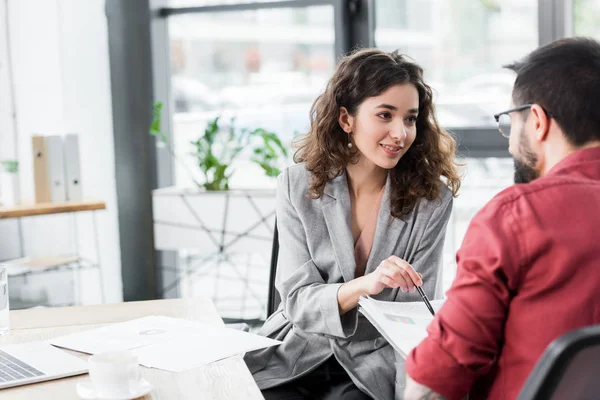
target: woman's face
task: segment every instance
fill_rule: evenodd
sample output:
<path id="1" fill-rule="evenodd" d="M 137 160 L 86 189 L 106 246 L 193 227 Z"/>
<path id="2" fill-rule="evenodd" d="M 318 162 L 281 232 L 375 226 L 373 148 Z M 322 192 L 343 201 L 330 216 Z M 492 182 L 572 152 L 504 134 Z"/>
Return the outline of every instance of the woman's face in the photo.
<path id="1" fill-rule="evenodd" d="M 340 125 L 350 136 L 350 140 L 360 153 L 360 158 L 364 158 L 381 168 L 388 169 L 394 168 L 400 159 L 408 150 L 416 138 L 416 123 L 419 105 L 419 95 L 415 86 L 411 84 L 400 84 L 391 87 L 377 96 L 368 98 L 360 104 L 355 115 L 351 116 L 343 106 L 340 110 Z"/>

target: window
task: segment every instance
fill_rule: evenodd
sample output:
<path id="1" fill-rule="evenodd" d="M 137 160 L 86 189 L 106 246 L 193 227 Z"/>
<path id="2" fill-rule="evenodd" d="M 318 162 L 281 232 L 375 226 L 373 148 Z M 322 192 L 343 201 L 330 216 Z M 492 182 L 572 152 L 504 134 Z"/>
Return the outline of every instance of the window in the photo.
<path id="1" fill-rule="evenodd" d="M 537 0 L 402 0 L 377 0 L 376 5 L 376 19 L 375 42 L 378 47 L 389 51 L 397 49 L 413 58 L 424 68 L 426 80 L 432 87 L 437 96 L 436 100 L 438 116 L 441 124 L 448 128 L 490 127 L 495 125 L 492 115 L 508 105 L 514 77 L 511 72 L 503 70 L 502 65 L 516 60 L 538 46 Z M 389 2 L 396 5 L 388 9 Z M 393 19 L 398 21 L 394 26 Z"/>
<path id="2" fill-rule="evenodd" d="M 190 150 L 189 142 L 201 134 L 207 121 L 219 115 L 225 120 L 235 116 L 236 126 L 251 128 L 261 127 L 277 133 L 289 144 L 295 134 L 307 132 L 309 127 L 309 112 L 312 102 L 324 88 L 335 67 L 334 47 L 335 39 L 332 6 L 313 6 L 302 8 L 287 8 L 176 15 L 169 18 L 169 27 L 172 77 L 171 84 L 174 103 L 173 129 L 176 154 L 187 154 Z M 232 187 L 262 187 L 269 185 L 255 165 L 249 163 L 237 169 L 231 181 Z M 190 184 L 190 178 L 186 170 L 176 166 L 175 185 Z"/>
<path id="3" fill-rule="evenodd" d="M 169 7 L 190 7 L 211 6 L 230 5 L 234 4 L 251 3 L 260 3 L 271 2 L 274 0 L 169 0 Z"/>
<path id="4" fill-rule="evenodd" d="M 465 234 L 471 220 L 480 209 L 499 192 L 513 184 L 513 162 L 511 158 L 489 158 L 464 158 L 459 160 L 463 165 L 463 179 L 459 195 L 454 201 L 452 214 L 447 228 L 444 252 L 444 291 L 449 288 L 456 273 L 455 255 L 460 247 Z"/>
<path id="5" fill-rule="evenodd" d="M 577 36 L 589 36 L 595 38 L 596 40 L 600 40 L 600 0 L 574 0 L 574 19 L 573 23 L 574 33 Z"/>

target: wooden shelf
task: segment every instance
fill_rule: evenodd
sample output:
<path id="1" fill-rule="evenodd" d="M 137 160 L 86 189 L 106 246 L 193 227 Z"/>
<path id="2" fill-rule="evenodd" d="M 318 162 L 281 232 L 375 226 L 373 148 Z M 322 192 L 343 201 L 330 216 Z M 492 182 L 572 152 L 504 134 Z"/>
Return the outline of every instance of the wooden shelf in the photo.
<path id="1" fill-rule="evenodd" d="M 43 269 L 56 267 L 58 266 L 65 265 L 77 262 L 80 260 L 80 256 L 66 256 L 46 255 L 48 256 L 32 257 L 27 257 L 5 261 L 4 263 L 10 267 L 14 267 L 16 269 L 22 268 Z M 10 276 L 10 270 L 9 273 Z"/>
<path id="2" fill-rule="evenodd" d="M 17 276 L 35 273 L 41 273 L 64 266 L 68 266 L 72 264 L 77 263 L 81 260 L 79 256 L 61 256 L 47 255 L 49 256 L 29 257 L 5 261 L 4 264 L 8 266 L 8 276 Z M 81 268 L 80 263 L 78 268 Z"/>
<path id="3" fill-rule="evenodd" d="M 75 212 L 101 210 L 106 209 L 106 204 L 101 201 L 85 201 L 81 202 L 72 202 L 50 203 L 27 204 L 11 207 L 4 207 L 0 206 L 0 219 L 11 218 L 15 218 L 54 214 Z"/>

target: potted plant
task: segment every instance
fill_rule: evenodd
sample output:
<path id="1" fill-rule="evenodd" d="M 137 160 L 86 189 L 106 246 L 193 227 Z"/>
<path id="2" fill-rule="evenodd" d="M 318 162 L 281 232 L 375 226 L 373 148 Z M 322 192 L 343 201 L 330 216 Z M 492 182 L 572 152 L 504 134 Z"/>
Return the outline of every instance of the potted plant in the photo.
<path id="1" fill-rule="evenodd" d="M 198 137 L 190 141 L 188 156 L 193 158 L 198 169 L 194 171 L 174 149 L 169 135 L 161 131 L 162 103 L 155 103 L 153 111 L 153 120 L 149 132 L 190 175 L 195 187 L 172 187 L 155 190 L 153 196 L 155 247 L 159 250 L 177 250 L 186 261 L 179 276 L 184 278 L 163 287 L 165 295 L 177 285 L 180 290 L 179 296 L 192 297 L 195 291 L 211 296 L 221 315 L 244 319 L 263 318 L 265 312 L 268 276 L 275 211 L 275 189 L 236 189 L 231 187 L 230 180 L 235 171 L 235 160 L 247 159 L 266 176 L 275 178 L 287 161 L 288 151 L 277 134 L 261 127 L 250 129 L 237 127 L 235 119 L 224 121 L 220 116 L 210 119 Z M 237 309 L 228 311 L 220 306 L 227 303 L 227 294 L 223 287 L 238 293 L 243 290 L 245 308 L 242 315 Z M 221 281 L 226 277 L 227 284 L 215 283 L 215 279 L 197 279 L 199 271 L 204 271 L 208 274 L 216 273 Z M 249 268 L 255 268 L 249 279 Z M 248 279 L 254 282 L 254 288 Z"/>
<path id="2" fill-rule="evenodd" d="M 287 150 L 276 133 L 268 131 L 262 128 L 248 129 L 249 128 L 236 129 L 234 117 L 226 124 L 222 124 L 220 116 L 208 121 L 204 131 L 198 138 L 190 143 L 195 150 L 190 154 L 195 157 L 198 166 L 203 175 L 203 183 L 194 178 L 195 174 L 185 167 L 198 187 L 202 187 L 210 191 L 218 191 L 229 190 L 229 180 L 234 172 L 232 165 L 233 161 L 240 156 L 244 150 L 251 151 L 251 161 L 261 167 L 267 177 L 275 177 L 279 174 L 281 161 L 288 156 Z M 168 135 L 162 132 L 161 125 L 162 103 L 158 102 L 153 107 L 153 119 L 150 130 L 150 135 L 155 136 L 169 151 L 174 158 L 180 161 L 171 146 Z"/>
<path id="3" fill-rule="evenodd" d="M 1 195 L 0 202 L 3 206 L 14 206 L 20 204 L 20 192 L 18 172 L 18 161 L 12 160 L 7 160 L 0 163 L 0 191 Z"/>

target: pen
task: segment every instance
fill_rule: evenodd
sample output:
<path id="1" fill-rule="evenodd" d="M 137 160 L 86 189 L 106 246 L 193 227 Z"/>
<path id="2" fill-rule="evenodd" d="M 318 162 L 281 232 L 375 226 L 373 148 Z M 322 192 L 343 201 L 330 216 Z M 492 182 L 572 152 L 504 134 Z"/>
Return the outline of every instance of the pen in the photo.
<path id="1" fill-rule="evenodd" d="M 416 287 L 416 288 L 425 304 L 429 310 L 433 317 L 435 314 L 434 310 L 429 301 L 429 300 L 423 291 L 421 287 L 417 286 Z"/>

